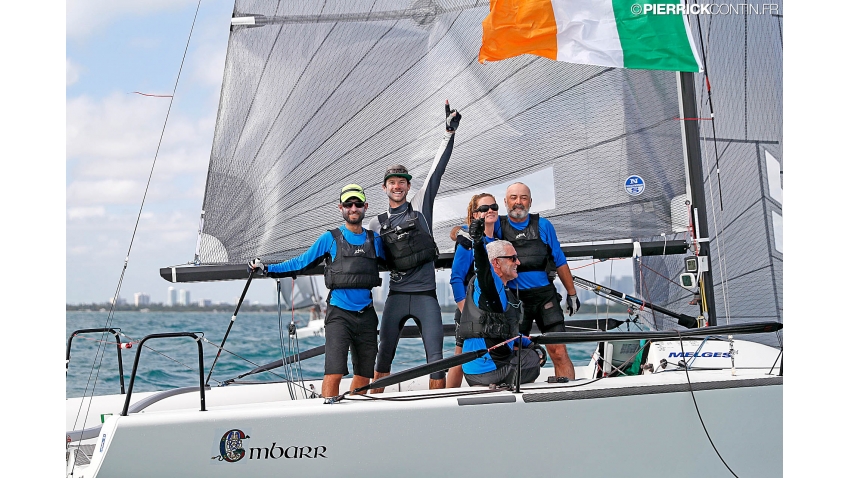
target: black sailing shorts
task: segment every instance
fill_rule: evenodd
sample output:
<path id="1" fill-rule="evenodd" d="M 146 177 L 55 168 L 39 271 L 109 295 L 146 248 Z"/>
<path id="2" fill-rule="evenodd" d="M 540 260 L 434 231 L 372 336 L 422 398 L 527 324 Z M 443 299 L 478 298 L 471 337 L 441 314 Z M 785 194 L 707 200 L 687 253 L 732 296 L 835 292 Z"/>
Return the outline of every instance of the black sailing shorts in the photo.
<path id="1" fill-rule="evenodd" d="M 564 312 L 560 305 L 561 297 L 554 285 L 550 284 L 546 286 L 528 289 L 520 289 L 517 294 L 523 304 L 524 316 L 519 328 L 520 333 L 526 336 L 530 333 L 533 321 L 537 323 L 538 328 L 542 333 L 553 332 L 562 332 L 566 331 L 564 324 Z"/>
<path id="2" fill-rule="evenodd" d="M 368 307 L 362 311 L 358 312 L 349 311 L 335 306 L 329 306 L 325 320 L 325 375 L 340 374 L 345 375 L 349 373 L 347 365 L 348 361 L 348 353 L 350 348 L 354 375 L 371 378 L 373 374 L 378 347 L 378 318 L 373 306 Z"/>

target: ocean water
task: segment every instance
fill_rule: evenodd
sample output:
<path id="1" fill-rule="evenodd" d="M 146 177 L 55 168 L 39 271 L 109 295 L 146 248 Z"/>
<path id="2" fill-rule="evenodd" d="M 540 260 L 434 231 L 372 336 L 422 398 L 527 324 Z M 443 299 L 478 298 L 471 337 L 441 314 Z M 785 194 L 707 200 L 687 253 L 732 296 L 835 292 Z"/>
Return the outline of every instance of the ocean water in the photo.
<path id="1" fill-rule="evenodd" d="M 280 359 L 288 344 L 286 328 L 293 316 L 291 312 L 283 313 L 284 343 L 281 342 L 280 323 L 277 313 L 261 313 L 243 312 L 238 315 L 214 370 L 210 385 L 233 378 L 254 368 Z M 213 312 L 116 312 L 109 326 L 120 330 L 121 342 L 132 343 L 132 348 L 122 350 L 124 385 L 128 387 L 134 361 L 139 350 L 138 341 L 151 334 L 178 332 L 197 332 L 214 344 L 220 344 L 230 321 L 231 311 Z M 73 337 L 66 381 L 66 398 L 120 393 L 119 368 L 114 336 L 110 334 L 88 333 Z M 141 354 L 133 391 L 150 391 L 198 385 L 199 377 L 197 344 L 189 337 L 148 339 Z M 393 372 L 426 363 L 421 339 L 401 339 L 393 364 Z M 105 327 L 108 316 L 106 312 L 66 311 L 66 341 L 76 330 Z M 301 371 L 305 379 L 319 379 L 323 376 L 324 360 L 323 355 L 301 361 Z M 575 344 L 567 347 L 574 364 L 586 364 L 596 344 Z M 217 351 L 213 344 L 202 342 L 204 354 L 204 379 L 209 372 Z M 298 349 L 302 352 L 325 343 L 323 336 L 298 339 Z M 273 381 L 282 379 L 280 373 L 264 372 L 245 378 L 260 381 Z M 447 357 L 454 354 L 454 337 L 445 337 L 442 356 Z M 305 324 L 309 319 L 308 313 L 296 312 L 294 316 L 296 324 Z M 453 323 L 453 313 L 443 313 L 443 323 Z M 96 353 L 102 339 L 108 344 L 101 355 Z M 406 325 L 415 325 L 410 319 Z"/>

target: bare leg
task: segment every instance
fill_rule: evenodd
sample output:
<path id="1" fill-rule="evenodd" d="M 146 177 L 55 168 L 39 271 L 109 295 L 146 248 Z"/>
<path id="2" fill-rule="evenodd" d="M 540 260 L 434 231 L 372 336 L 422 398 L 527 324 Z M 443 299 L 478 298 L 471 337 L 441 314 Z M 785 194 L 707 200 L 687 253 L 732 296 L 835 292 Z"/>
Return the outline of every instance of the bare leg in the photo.
<path id="1" fill-rule="evenodd" d="M 329 375 L 324 375 L 322 383 L 322 397 L 327 398 L 334 397 L 339 395 L 339 390 L 342 374 L 331 374 Z"/>
<path id="2" fill-rule="evenodd" d="M 562 344 L 557 344 L 553 345 L 546 345 L 547 352 L 551 358 L 555 369 L 555 375 L 561 377 L 567 377 L 571 380 L 575 380 L 575 370 L 567 351 L 566 346 Z"/>
<path id="3" fill-rule="evenodd" d="M 442 389 L 446 388 L 446 378 L 442 378 L 444 379 L 429 379 L 429 389 Z"/>
<path id="4" fill-rule="evenodd" d="M 390 372 L 381 372 L 375 371 L 373 381 L 389 375 L 390 375 Z M 384 389 L 385 388 L 376 388 L 371 390 L 371 394 L 383 393 Z"/>
<path id="5" fill-rule="evenodd" d="M 354 375 L 353 380 L 352 378 L 350 390 L 353 393 L 355 389 L 368 385 L 370 382 L 370 378 L 357 375 Z M 364 392 L 359 392 L 356 394 L 365 394 L 365 390 Z"/>
<path id="6" fill-rule="evenodd" d="M 457 388 L 461 387 L 462 382 L 463 378 L 462 366 L 456 366 L 451 368 L 450 368 L 447 375 L 446 388 Z M 455 346 L 455 355 L 458 355 L 462 353 L 462 347 Z"/>

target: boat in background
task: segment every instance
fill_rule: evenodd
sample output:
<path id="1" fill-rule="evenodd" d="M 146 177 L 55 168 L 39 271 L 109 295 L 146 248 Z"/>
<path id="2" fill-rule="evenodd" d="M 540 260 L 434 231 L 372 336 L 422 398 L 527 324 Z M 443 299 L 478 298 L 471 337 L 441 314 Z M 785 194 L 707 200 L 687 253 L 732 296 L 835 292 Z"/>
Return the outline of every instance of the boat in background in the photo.
<path id="1" fill-rule="evenodd" d="M 278 280 L 280 301 L 283 310 L 291 311 L 296 310 L 308 310 L 310 315 L 307 324 L 296 324 L 295 335 L 298 339 L 309 337 L 324 337 L 324 318 L 326 310 L 326 304 L 322 298 L 313 276 L 302 276 L 289 280 Z"/>
<path id="2" fill-rule="evenodd" d="M 148 335 L 138 346 L 126 394 L 67 399 L 68 476 L 194 476 L 271 475 L 326 476 L 341 471 L 382 476 L 501 475 L 525 472 L 603 476 L 726 476 L 781 476 L 783 407 L 781 199 L 777 200 L 774 169 L 782 162 L 782 20 L 770 15 L 689 17 L 711 80 L 704 74 L 618 69 L 556 62 L 529 55 L 484 65 L 476 62 L 486 1 L 417 0 L 403 6 L 360 0 L 274 4 L 236 0 L 195 258 L 191 263 L 162 268 L 161 277 L 174 282 L 263 279 L 247 272 L 246 261 L 259 256 L 266 264 L 288 259 L 306 250 L 319 233 L 340 223 L 330 192 L 352 181 L 364 186 L 373 213 L 386 206 L 380 180 L 386 164 L 405 163 L 416 181 L 429 172 L 445 99 L 465 115 L 438 195 L 433 230 L 441 251 L 452 251 L 449 236 L 471 194 L 517 180 L 531 185 L 537 211 L 552 221 L 568 259 L 635 257 L 637 298 L 577 277 L 578 284 L 630 307 L 629 330 L 595 323 L 587 330 L 531 335 L 540 344 L 589 342 L 598 344 L 592 361 L 576 365 L 576 381 L 550 383 L 548 367 L 534 384 L 427 390 L 427 373 L 475 358 L 465 354 L 391 374 L 366 387 L 386 388 L 382 394 L 317 397 L 318 381 L 304 381 L 289 373 L 281 383 L 250 383 L 246 376 L 292 366 L 324 349 L 299 350 L 209 388 L 214 366 L 203 364 L 203 343 L 194 332 Z M 190 358 L 198 349 L 198 382 L 179 389 L 134 394 L 136 367 L 148 342 L 185 338 Z M 548 460 L 525 451 L 529 442 L 555 450 Z M 322 273 L 318 265 L 301 272 L 296 280 Z M 437 266 L 449 267 L 453 254 L 442 252 Z M 732 175 L 719 177 L 719 164 Z"/>

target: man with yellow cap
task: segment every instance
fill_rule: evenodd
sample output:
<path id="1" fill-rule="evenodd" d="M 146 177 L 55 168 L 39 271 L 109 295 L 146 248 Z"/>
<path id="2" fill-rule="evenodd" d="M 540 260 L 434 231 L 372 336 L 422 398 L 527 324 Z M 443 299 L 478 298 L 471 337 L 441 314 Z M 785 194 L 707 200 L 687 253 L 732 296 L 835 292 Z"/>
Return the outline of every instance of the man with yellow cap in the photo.
<path id="1" fill-rule="evenodd" d="M 324 270 L 325 284 L 330 292 L 325 320 L 325 370 L 322 385 L 322 397 L 338 396 L 341 378 L 349 373 L 347 366 L 349 349 L 351 354 L 354 375 L 350 390 L 367 385 L 372 377 L 378 347 L 377 338 L 378 318 L 372 303 L 371 289 L 381 284 L 378 263 L 385 258 L 381 239 L 375 232 L 362 228 L 362 222 L 368 207 L 364 190 L 359 185 L 350 184 L 342 188 L 338 206 L 345 223 L 338 228 L 323 233 L 310 248 L 301 255 L 280 263 L 265 265 L 257 258 L 248 264 L 253 269 L 262 269 L 271 277 L 293 276 L 300 271 L 314 267 L 324 260 L 325 264 Z"/>

